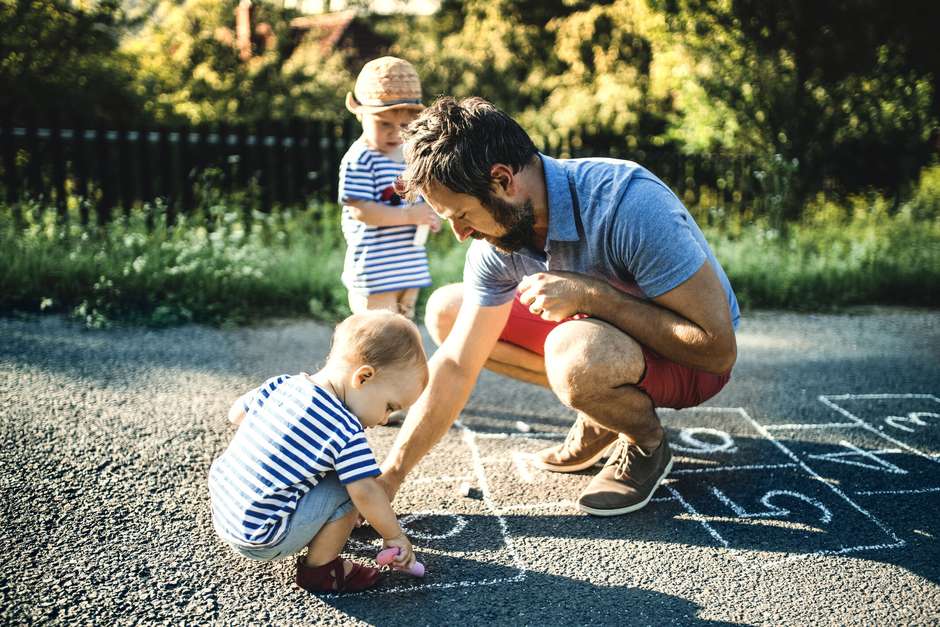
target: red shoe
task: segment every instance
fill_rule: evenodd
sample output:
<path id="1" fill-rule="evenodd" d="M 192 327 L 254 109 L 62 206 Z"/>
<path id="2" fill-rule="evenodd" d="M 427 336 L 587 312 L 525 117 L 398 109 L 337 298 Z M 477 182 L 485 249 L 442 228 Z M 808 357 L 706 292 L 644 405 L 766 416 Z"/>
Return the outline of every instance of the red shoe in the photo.
<path id="1" fill-rule="evenodd" d="M 354 562 L 349 562 L 352 566 L 351 572 L 345 574 L 344 564 L 347 561 L 339 557 L 328 563 L 320 566 L 309 566 L 304 563 L 304 557 L 300 556 L 298 560 L 295 581 L 298 586 L 307 591 L 315 593 L 328 592 L 357 592 L 370 588 L 376 584 L 380 577 L 379 569 L 362 565 Z"/>

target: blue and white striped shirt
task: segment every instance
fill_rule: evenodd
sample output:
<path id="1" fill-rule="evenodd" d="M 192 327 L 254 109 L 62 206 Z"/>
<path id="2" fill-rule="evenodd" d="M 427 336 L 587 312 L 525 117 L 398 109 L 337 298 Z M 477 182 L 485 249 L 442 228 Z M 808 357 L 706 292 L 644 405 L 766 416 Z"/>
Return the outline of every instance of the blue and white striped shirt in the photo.
<path id="1" fill-rule="evenodd" d="M 328 471 L 335 470 L 341 483 L 345 484 L 364 478 L 379 475 L 380 471 L 359 421 L 336 396 L 316 385 L 305 374 L 276 376 L 237 400 L 245 411 L 245 417 L 229 446 L 212 464 L 209 474 L 209 488 L 214 527 L 222 538 L 237 545 L 249 547 L 273 546 L 281 539 L 301 497 L 311 490 Z"/>
<path id="2" fill-rule="evenodd" d="M 386 226 L 371 226 L 357 220 L 344 207 L 342 215 L 342 230 L 347 243 L 347 249 L 342 280 L 348 291 L 361 295 L 429 286 L 431 282 L 425 246 L 413 246 L 416 225 Z M 339 204 L 352 200 L 379 202 L 392 206 L 400 206 L 404 201 L 394 192 L 394 182 L 406 166 L 370 148 L 361 137 L 349 149 L 341 162 L 339 178 Z"/>

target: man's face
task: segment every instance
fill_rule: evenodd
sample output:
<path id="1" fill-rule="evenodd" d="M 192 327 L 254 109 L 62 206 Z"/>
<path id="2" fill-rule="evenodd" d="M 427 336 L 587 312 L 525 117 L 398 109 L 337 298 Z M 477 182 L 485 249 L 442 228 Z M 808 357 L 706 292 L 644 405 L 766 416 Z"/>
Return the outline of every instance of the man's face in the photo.
<path id="1" fill-rule="evenodd" d="M 492 194 L 484 202 L 472 195 L 455 192 L 443 185 L 435 183 L 423 192 L 424 198 L 441 218 L 450 221 L 451 227 L 457 239 L 463 241 L 470 237 L 476 239 L 483 239 L 504 252 L 514 252 L 526 247 L 535 248 L 534 216 L 533 205 L 530 199 L 511 201 Z"/>

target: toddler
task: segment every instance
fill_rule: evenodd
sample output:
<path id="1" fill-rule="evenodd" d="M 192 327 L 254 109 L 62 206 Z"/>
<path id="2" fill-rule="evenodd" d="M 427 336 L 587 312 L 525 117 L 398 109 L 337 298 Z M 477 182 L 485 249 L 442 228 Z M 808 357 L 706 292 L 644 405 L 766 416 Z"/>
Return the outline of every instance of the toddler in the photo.
<path id="1" fill-rule="evenodd" d="M 347 93 L 346 106 L 361 121 L 363 132 L 342 159 L 339 177 L 339 202 L 343 205 L 342 227 L 347 246 L 342 280 L 348 291 L 350 308 L 355 313 L 371 309 L 387 309 L 413 318 L 420 288 L 431 284 L 425 245 L 428 230 L 439 231 L 441 222 L 429 205 L 422 201 L 412 204 L 405 203 L 395 190 L 395 181 L 404 169 L 401 132 L 422 110 L 420 81 L 413 65 L 397 57 L 383 57 L 368 62 L 358 76 L 353 93 Z"/>
<path id="2" fill-rule="evenodd" d="M 213 463 L 208 476 L 213 524 L 217 534 L 242 556 L 257 560 L 285 559 L 307 547 L 307 554 L 297 559 L 296 584 L 311 592 L 359 591 L 373 586 L 379 579 L 379 570 L 338 557 L 360 513 L 383 538 L 384 547 L 400 549 L 394 565 L 407 568 L 416 561 L 411 544 L 403 533 L 384 489 L 374 478 L 381 473 L 362 429 L 382 424 L 391 412 L 406 408 L 416 400 L 429 380 L 426 359 L 418 329 L 406 317 L 386 311 L 372 311 L 350 316 L 336 327 L 326 365 L 317 373 L 275 376 L 235 401 L 228 418 L 239 427 L 227 449 Z"/>

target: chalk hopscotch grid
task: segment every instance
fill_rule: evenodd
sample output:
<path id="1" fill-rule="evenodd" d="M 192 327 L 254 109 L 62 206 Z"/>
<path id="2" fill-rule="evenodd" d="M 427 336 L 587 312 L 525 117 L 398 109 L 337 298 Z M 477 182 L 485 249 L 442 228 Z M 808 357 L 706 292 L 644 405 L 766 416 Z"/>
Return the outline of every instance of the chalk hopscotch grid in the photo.
<path id="1" fill-rule="evenodd" d="M 884 432 L 883 428 L 879 428 L 860 418 L 834 401 L 857 400 L 882 400 L 911 399 L 932 400 L 940 405 L 940 398 L 931 394 L 908 394 L 854 394 L 832 395 L 822 395 L 817 398 L 823 404 L 849 419 L 852 427 L 862 429 L 912 453 L 935 463 L 940 463 L 940 457 L 926 453 Z"/>
<path id="2" fill-rule="evenodd" d="M 819 396 L 820 402 L 848 418 L 851 422 L 844 422 L 762 425 L 753 419 L 743 407 L 700 407 L 683 410 L 705 413 L 729 413 L 736 414 L 751 424 L 758 433 L 793 462 L 778 464 L 731 465 L 703 468 L 674 470 L 670 475 L 687 475 L 746 470 L 763 470 L 783 468 L 800 468 L 811 478 L 818 481 L 851 507 L 874 524 L 886 535 L 890 542 L 874 545 L 860 545 L 833 550 L 823 550 L 791 556 L 775 561 L 761 561 L 758 568 L 762 570 L 814 556 L 837 555 L 873 550 L 889 550 L 903 547 L 907 544 L 874 515 L 860 506 L 841 490 L 826 480 L 772 435 L 770 431 L 849 428 L 864 429 L 931 461 L 940 462 L 937 456 L 925 453 L 889 436 L 832 401 L 845 400 L 927 399 L 940 403 L 940 399 L 930 394 L 847 394 Z M 517 511 L 546 511 L 574 509 L 577 503 L 567 500 L 548 503 L 535 503 L 498 507 L 493 500 L 477 440 L 516 439 L 544 440 L 565 438 L 565 434 L 553 433 L 491 432 L 478 433 L 459 421 L 454 425 L 463 432 L 462 439 L 469 448 L 484 503 L 497 519 L 507 549 L 518 572 L 516 576 L 472 581 L 467 580 L 416 585 L 366 591 L 360 594 L 381 594 L 511 583 L 518 583 L 525 580 L 528 572 L 515 547 L 504 514 Z M 721 546 L 730 552 L 734 559 L 743 566 L 754 566 L 753 562 L 746 559 L 747 551 L 735 549 L 695 507 L 685 499 L 679 490 L 670 482 L 662 486 L 671 496 L 652 498 L 651 503 L 676 502 Z M 900 494 L 934 492 L 940 491 L 940 487 L 915 490 L 858 492 L 857 495 Z M 422 483 L 450 480 L 458 477 L 447 477 L 418 479 Z"/>

